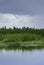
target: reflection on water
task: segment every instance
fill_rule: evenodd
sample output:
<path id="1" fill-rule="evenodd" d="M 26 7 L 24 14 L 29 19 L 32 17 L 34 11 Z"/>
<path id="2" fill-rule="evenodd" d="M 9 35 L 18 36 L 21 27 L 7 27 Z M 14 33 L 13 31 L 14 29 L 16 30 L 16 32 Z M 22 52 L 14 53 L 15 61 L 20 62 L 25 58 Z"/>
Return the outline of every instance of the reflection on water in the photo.
<path id="1" fill-rule="evenodd" d="M 25 51 L 21 50 L 16 49 L 18 50 L 8 50 L 2 49 L 4 50 L 0 50 L 0 65 L 44 65 L 44 49 L 40 49 L 38 50 L 39 49 L 31 50 L 23 50 Z"/>
<path id="2" fill-rule="evenodd" d="M 14 50 L 14 51 L 18 49 L 19 50 L 26 51 L 31 50 L 29 51 L 37 49 L 39 50 L 40 49 L 44 49 L 44 46 L 27 46 L 29 47 L 23 46 L 9 46 L 7 47 L 0 47 L 0 50 L 6 49 L 7 50 Z"/>

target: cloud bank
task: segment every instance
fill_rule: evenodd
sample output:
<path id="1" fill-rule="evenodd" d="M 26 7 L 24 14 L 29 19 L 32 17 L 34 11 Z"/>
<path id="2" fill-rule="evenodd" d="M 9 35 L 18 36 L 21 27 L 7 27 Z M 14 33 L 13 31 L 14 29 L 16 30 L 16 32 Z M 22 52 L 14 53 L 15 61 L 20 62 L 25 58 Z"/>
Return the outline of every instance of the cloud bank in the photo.
<path id="1" fill-rule="evenodd" d="M 37 28 L 44 28 L 44 16 L 36 16 L 24 15 L 20 15 L 8 14 L 4 14 L 0 13 L 0 27 L 6 26 L 7 28 L 15 26 L 15 27 L 19 27 L 20 28 L 24 27 Z"/>

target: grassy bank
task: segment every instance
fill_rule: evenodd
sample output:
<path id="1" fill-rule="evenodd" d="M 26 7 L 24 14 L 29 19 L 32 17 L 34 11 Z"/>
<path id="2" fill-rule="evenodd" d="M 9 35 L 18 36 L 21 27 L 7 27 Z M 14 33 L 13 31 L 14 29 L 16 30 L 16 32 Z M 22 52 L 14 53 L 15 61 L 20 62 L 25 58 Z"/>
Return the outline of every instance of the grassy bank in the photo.
<path id="1" fill-rule="evenodd" d="M 44 46 L 44 29 L 36 29 L 26 28 L 18 29 L 20 28 L 16 28 L 12 29 L 0 29 L 0 46 L 28 46 L 26 47 L 31 46 Z"/>
<path id="2" fill-rule="evenodd" d="M 38 34 L 26 33 L 15 33 L 13 34 L 0 34 L 0 44 L 7 44 L 18 45 L 16 44 L 21 45 L 44 45 L 44 37 Z"/>

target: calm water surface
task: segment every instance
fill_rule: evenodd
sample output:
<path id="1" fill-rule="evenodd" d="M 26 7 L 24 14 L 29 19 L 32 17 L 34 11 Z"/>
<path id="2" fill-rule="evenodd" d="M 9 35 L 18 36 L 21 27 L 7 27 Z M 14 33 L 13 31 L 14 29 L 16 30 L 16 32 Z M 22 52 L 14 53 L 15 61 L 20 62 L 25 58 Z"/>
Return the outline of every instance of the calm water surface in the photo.
<path id="1" fill-rule="evenodd" d="M 44 49 L 40 49 L 42 50 L 38 49 L 40 50 L 30 50 L 32 51 L 28 50 L 23 50 L 25 51 L 19 50 L 6 50 L 2 49 L 4 50 L 0 50 L 0 65 L 44 65 Z"/>

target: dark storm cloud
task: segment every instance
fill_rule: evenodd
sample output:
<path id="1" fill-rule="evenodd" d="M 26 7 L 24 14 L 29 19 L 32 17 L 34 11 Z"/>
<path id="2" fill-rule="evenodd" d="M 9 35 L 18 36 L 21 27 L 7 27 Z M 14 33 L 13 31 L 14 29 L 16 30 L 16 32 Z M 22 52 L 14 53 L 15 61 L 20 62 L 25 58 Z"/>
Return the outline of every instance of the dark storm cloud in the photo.
<path id="1" fill-rule="evenodd" d="M 8 13 L 19 14 L 23 14 L 36 15 L 44 15 L 44 0 L 0 0 L 0 13 Z"/>

